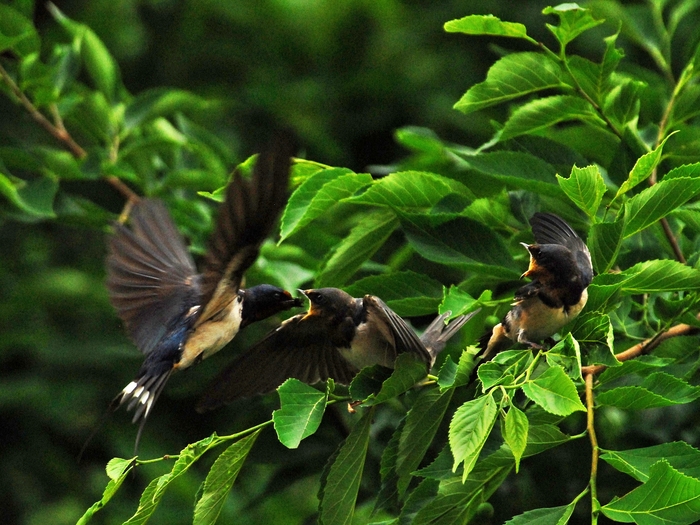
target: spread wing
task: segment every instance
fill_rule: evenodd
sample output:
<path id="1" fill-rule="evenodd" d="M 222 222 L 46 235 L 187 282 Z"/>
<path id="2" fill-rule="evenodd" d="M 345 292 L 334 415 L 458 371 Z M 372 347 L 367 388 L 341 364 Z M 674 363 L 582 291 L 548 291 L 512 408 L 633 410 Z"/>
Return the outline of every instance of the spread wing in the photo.
<path id="1" fill-rule="evenodd" d="M 530 220 L 531 227 L 537 243 L 542 244 L 558 244 L 567 247 L 573 254 L 582 277 L 582 282 L 585 288 L 589 285 L 593 277 L 593 271 L 590 253 L 586 245 L 573 229 L 562 219 L 556 215 L 548 213 L 535 213 Z"/>
<path id="2" fill-rule="evenodd" d="M 259 154 L 250 180 L 245 180 L 237 170 L 226 190 L 225 201 L 220 210 L 215 230 L 211 238 L 205 260 L 202 281 L 202 304 L 207 305 L 200 319 L 207 320 L 230 301 L 230 295 L 237 293 L 245 272 L 254 262 L 258 255 L 260 246 L 269 235 L 278 216 L 287 202 L 290 158 L 293 153 L 292 139 L 280 136 L 271 147 Z"/>
<path id="3" fill-rule="evenodd" d="M 371 313 L 375 315 L 386 323 L 391 329 L 393 333 L 395 341 L 397 354 L 405 352 L 409 352 L 428 365 L 432 363 L 432 357 L 417 335 L 407 323 L 385 304 L 382 300 L 375 296 L 369 295 L 365 295 L 363 299 L 365 307 Z"/>
<path id="4" fill-rule="evenodd" d="M 107 260 L 107 286 L 111 303 L 124 323 L 128 334 L 142 353 L 149 354 L 165 333 L 171 321 L 184 315 L 191 307 L 199 304 L 200 291 L 194 263 L 164 204 L 157 200 L 141 199 L 134 207 L 130 218 L 131 229 L 119 224 L 115 225 L 115 233 L 109 238 L 109 252 Z"/>
<path id="5" fill-rule="evenodd" d="M 327 324 L 317 316 L 308 316 L 301 314 L 287 320 L 227 367 L 206 389 L 197 406 L 197 412 L 210 410 L 238 399 L 268 392 L 277 388 L 286 380 L 292 377 L 309 384 L 332 378 L 338 383 L 349 384 L 358 370 L 345 360 L 329 340 Z"/>

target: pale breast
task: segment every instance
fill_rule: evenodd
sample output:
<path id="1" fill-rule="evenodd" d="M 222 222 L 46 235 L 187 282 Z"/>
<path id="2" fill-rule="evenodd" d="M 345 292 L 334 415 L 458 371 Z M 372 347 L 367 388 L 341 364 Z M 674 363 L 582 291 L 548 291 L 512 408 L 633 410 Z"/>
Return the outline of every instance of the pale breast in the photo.
<path id="1" fill-rule="evenodd" d="M 585 305 L 588 297 L 587 290 L 583 290 L 580 302 L 566 310 L 562 308 L 552 308 L 547 306 L 537 297 L 528 298 L 518 303 L 509 313 L 507 317 L 509 328 L 507 335 L 512 339 L 519 342 L 538 342 L 553 335 L 578 315 Z"/>
<path id="2" fill-rule="evenodd" d="M 213 318 L 200 324 L 189 336 L 185 344 L 181 359 L 175 366 L 181 369 L 189 367 L 198 359 L 205 359 L 217 352 L 233 339 L 239 330 L 241 322 L 242 303 L 241 298 L 237 298 Z"/>
<path id="3" fill-rule="evenodd" d="M 396 355 L 393 336 L 385 323 L 373 323 L 371 317 L 368 317 L 367 322 L 360 324 L 357 328 L 355 336 L 352 341 L 350 348 L 340 348 L 339 350 L 345 359 L 358 369 L 377 364 L 391 368 L 393 368 Z"/>

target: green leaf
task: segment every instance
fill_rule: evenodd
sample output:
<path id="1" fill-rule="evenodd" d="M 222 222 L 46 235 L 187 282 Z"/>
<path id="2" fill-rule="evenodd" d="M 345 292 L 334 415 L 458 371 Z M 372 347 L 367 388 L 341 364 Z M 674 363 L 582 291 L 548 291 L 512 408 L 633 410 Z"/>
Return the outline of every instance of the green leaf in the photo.
<path id="1" fill-rule="evenodd" d="M 183 90 L 167 88 L 156 88 L 141 92 L 129 102 L 125 109 L 124 118 L 124 130 L 128 132 L 141 125 L 160 117 L 170 116 L 174 113 L 181 111 L 187 112 L 193 110 L 199 110 L 207 108 L 211 103 L 205 99 L 187 91 Z"/>
<path id="2" fill-rule="evenodd" d="M 591 255 L 593 265 L 598 273 L 605 273 L 615 264 L 623 239 L 623 233 L 625 224 L 624 215 L 613 222 L 599 223 L 592 225 L 588 238 L 588 245 Z"/>
<path id="3" fill-rule="evenodd" d="M 65 16 L 53 3 L 48 3 L 47 7 L 53 16 L 68 32 L 74 39 L 76 43 L 80 48 L 84 64 L 97 89 L 104 94 L 108 101 L 114 102 L 117 95 L 119 72 L 117 64 L 103 43 L 92 29 Z"/>
<path id="4" fill-rule="evenodd" d="M 550 366 L 558 366 L 562 368 L 570 378 L 576 381 L 582 381 L 581 368 L 581 355 L 578 338 L 574 339 L 571 333 L 569 333 L 545 354 L 547 362 Z"/>
<path id="5" fill-rule="evenodd" d="M 381 389 L 376 395 L 372 394 L 363 401 L 362 406 L 371 406 L 379 404 L 394 398 L 410 389 L 426 376 L 427 372 L 425 363 L 419 360 L 411 354 L 407 353 L 403 353 L 398 356 L 395 362 L 395 368 L 390 377 L 383 381 Z"/>
<path id="6" fill-rule="evenodd" d="M 290 197 L 281 220 L 281 242 L 317 218 L 341 200 L 352 196 L 356 191 L 373 182 L 370 174 L 357 174 L 348 169 L 342 168 L 331 168 L 318 171 L 307 178 L 294 192 Z"/>
<path id="7" fill-rule="evenodd" d="M 107 474 L 110 479 L 104 491 L 101 499 L 88 508 L 78 521 L 76 525 L 84 525 L 88 523 L 94 514 L 105 506 L 112 498 L 116 493 L 127 476 L 135 464 L 135 458 L 128 459 L 116 458 L 112 458 L 108 463 L 106 467 Z"/>
<path id="8" fill-rule="evenodd" d="M 400 213 L 402 227 L 412 247 L 424 258 L 439 263 L 477 269 L 485 273 L 507 278 L 518 278 L 519 274 L 512 257 L 501 237 L 490 229 L 470 219 L 459 217 L 433 226 L 430 216 Z"/>
<path id="9" fill-rule="evenodd" d="M 595 400 L 601 405 L 615 406 L 621 408 L 635 410 L 688 403 L 700 397 L 700 387 L 695 387 L 676 377 L 663 372 L 655 372 L 645 378 L 640 386 L 624 386 L 612 389 L 599 393 Z"/>
<path id="10" fill-rule="evenodd" d="M 164 496 L 165 492 L 172 482 L 182 475 L 210 448 L 217 438 L 215 434 L 214 435 L 189 445 L 181 451 L 171 471 L 156 478 L 151 481 L 142 494 L 135 514 L 124 523 L 124 525 L 141 525 L 147 522 Z"/>
<path id="11" fill-rule="evenodd" d="M 484 185 L 493 191 L 494 181 L 510 188 L 522 189 L 558 198 L 562 198 L 564 194 L 556 182 L 556 169 L 550 164 L 528 153 L 507 151 L 498 151 L 474 155 L 461 156 L 466 166 L 482 174 L 486 175 Z M 475 174 L 468 172 L 465 176 L 464 184 L 472 182 Z"/>
<path id="12" fill-rule="evenodd" d="M 323 268 L 317 276 L 315 283 L 316 287 L 341 286 L 359 269 L 361 265 L 373 255 L 385 242 L 398 225 L 398 221 L 394 213 L 387 209 L 379 209 L 370 213 L 364 214 L 363 218 L 339 244 L 335 246 L 333 253 L 325 263 Z"/>
<path id="13" fill-rule="evenodd" d="M 34 219 L 55 218 L 53 207 L 54 200 L 58 189 L 58 183 L 54 178 L 48 177 L 39 177 L 29 181 L 25 181 L 18 179 L 13 180 L 6 176 L 0 173 L 0 194 L 2 194 L 15 206 L 20 210 L 28 215 L 30 219 Z"/>
<path id="14" fill-rule="evenodd" d="M 409 211 L 428 210 L 450 194 L 470 196 L 471 192 L 459 182 L 433 173 L 414 171 L 402 171 L 393 173 L 378 180 L 362 194 L 345 200 L 347 202 L 380 206 L 387 206 L 397 209 Z"/>
<path id="15" fill-rule="evenodd" d="M 700 194 L 700 178 L 677 177 L 667 180 L 665 179 L 637 194 L 625 203 L 626 211 L 626 221 L 624 233 L 624 237 L 628 237 L 641 231 Z"/>
<path id="16" fill-rule="evenodd" d="M 568 505 L 556 507 L 535 509 L 526 512 L 507 521 L 504 525 L 566 525 L 573 513 L 577 500 Z"/>
<path id="17" fill-rule="evenodd" d="M 205 480 L 202 496 L 196 503 L 193 522 L 194 525 L 213 525 L 217 520 L 223 507 L 225 500 L 231 489 L 248 455 L 260 432 L 258 429 L 250 435 L 243 438 L 229 446 L 216 460 L 212 466 Z"/>
<path id="18" fill-rule="evenodd" d="M 577 206 L 586 213 L 591 220 L 595 220 L 596 213 L 606 190 L 606 186 L 599 169 L 595 164 L 584 168 L 573 167 L 569 178 L 565 179 L 557 174 L 557 179 L 561 188 L 571 200 Z"/>
<path id="19" fill-rule="evenodd" d="M 491 106 L 543 90 L 554 89 L 565 86 L 562 80 L 563 74 L 559 64 L 543 54 L 532 52 L 509 54 L 497 61 L 489 70 L 485 81 L 471 87 L 453 107 L 466 114 Z"/>
<path id="20" fill-rule="evenodd" d="M 407 414 L 405 425 L 400 438 L 396 466 L 396 471 L 398 475 L 398 486 L 399 494 L 405 494 L 414 472 L 419 466 L 431 444 L 442 421 L 453 395 L 453 389 L 442 392 L 437 388 L 424 388 Z"/>
<path id="21" fill-rule="evenodd" d="M 530 424 L 528 431 L 528 442 L 523 457 L 529 457 L 540 454 L 545 451 L 572 440 L 573 438 L 563 433 L 556 425 L 550 424 L 542 424 L 538 425 Z"/>
<path id="22" fill-rule="evenodd" d="M 579 343 L 584 345 L 586 349 L 586 364 L 603 364 L 607 366 L 618 366 L 619 362 L 615 356 L 613 344 L 614 340 L 613 328 L 609 316 L 595 311 L 589 311 L 577 317 L 571 333 L 575 339 Z M 572 379 L 581 380 L 580 368 L 576 377 L 569 374 Z M 579 355 L 579 366 L 580 364 L 580 353 Z"/>
<path id="23" fill-rule="evenodd" d="M 523 387 L 523 391 L 527 397 L 536 403 L 548 412 L 554 414 L 562 416 L 566 416 L 576 411 L 585 411 L 586 409 L 580 400 L 575 386 L 572 380 L 566 374 L 562 368 L 558 366 L 551 366 L 537 378 L 526 383 Z"/>
<path id="24" fill-rule="evenodd" d="M 326 525 L 349 525 L 352 521 L 357 497 L 368 447 L 371 422 L 374 414 L 374 409 L 369 409 L 354 427 L 346 440 L 342 443 L 338 452 L 328 470 L 319 492 L 319 523 Z"/>
<path id="25" fill-rule="evenodd" d="M 603 111 L 617 130 L 636 129 L 638 119 L 641 105 L 641 97 L 643 92 L 647 87 L 647 83 L 631 79 L 621 79 L 617 77 L 614 84 L 607 93 L 603 105 Z"/>
<path id="26" fill-rule="evenodd" d="M 272 417 L 279 441 L 288 448 L 292 449 L 297 448 L 302 439 L 314 434 L 321 422 L 327 401 L 327 394 L 294 378 L 290 378 L 281 385 L 278 389 L 281 404 L 281 408 L 273 412 Z"/>
<path id="27" fill-rule="evenodd" d="M 405 317 L 421 316 L 431 314 L 437 311 L 443 292 L 443 286 L 440 282 L 421 274 L 409 270 L 366 277 L 343 289 L 354 297 L 361 297 L 367 294 L 375 295 L 379 297 L 394 311 L 399 315 Z"/>
<path id="28" fill-rule="evenodd" d="M 560 123 L 575 120 L 596 124 L 600 126 L 606 126 L 605 122 L 600 118 L 588 102 L 580 98 L 573 96 L 560 95 L 536 99 L 519 106 L 513 113 L 503 127 L 500 138 L 501 142 L 525 134 L 533 134 L 551 127 Z"/>
<path id="29" fill-rule="evenodd" d="M 666 142 L 675 132 L 673 132 L 666 137 L 655 149 L 645 154 L 638 159 L 629 175 L 628 179 L 621 185 L 613 200 L 614 201 L 620 196 L 629 191 L 648 178 L 661 160 L 662 156 L 663 148 Z"/>
<path id="30" fill-rule="evenodd" d="M 521 458 L 527 446 L 527 442 L 529 423 L 525 414 L 512 403 L 505 417 L 503 429 L 503 434 L 504 440 L 511 450 L 515 459 L 516 474 L 518 472 Z"/>
<path id="31" fill-rule="evenodd" d="M 18 54 L 18 56 L 23 57 L 39 52 L 40 48 L 40 39 L 31 19 L 26 16 L 16 9 L 5 4 L 0 4 L 0 53 L 10 50 Z"/>
<path id="32" fill-rule="evenodd" d="M 696 523 L 700 518 L 700 480 L 684 475 L 676 470 L 665 460 L 660 460 L 650 468 L 648 481 L 621 498 L 614 500 L 601 508 L 603 514 L 609 518 L 617 521 L 634 522 L 646 525 L 680 525 Z"/>
<path id="33" fill-rule="evenodd" d="M 460 464 L 464 461 L 464 469 L 462 480 L 466 480 L 472 470 L 489 434 L 495 423 L 498 413 L 497 404 L 491 393 L 489 393 L 462 405 L 455 413 L 449 426 L 449 442 L 454 457 L 453 472 L 455 472 Z"/>
<path id="34" fill-rule="evenodd" d="M 582 8 L 574 3 L 566 3 L 553 7 L 547 7 L 543 10 L 543 14 L 549 14 L 558 16 L 560 20 L 560 26 L 546 25 L 560 43 L 563 49 L 571 41 L 584 32 L 603 23 L 605 20 L 594 20 L 589 9 Z"/>
<path id="35" fill-rule="evenodd" d="M 679 441 L 643 448 L 620 451 L 605 451 L 600 458 L 619 471 L 627 474 L 642 482 L 646 482 L 649 478 L 652 466 L 662 459 L 668 461 L 671 467 L 683 474 L 700 480 L 700 451 L 684 442 Z"/>
<path id="36" fill-rule="evenodd" d="M 484 35 L 523 38 L 531 42 L 536 43 L 537 42 L 527 36 L 526 28 L 523 24 L 508 22 L 504 22 L 492 15 L 471 15 L 462 18 L 449 21 L 444 24 L 444 28 L 446 32 L 454 33 L 458 32 L 473 35 Z"/>
<path id="37" fill-rule="evenodd" d="M 462 352 L 458 363 L 456 363 L 448 356 L 445 360 L 438 374 L 437 382 L 441 389 L 456 388 L 468 384 L 476 363 L 475 356 L 479 349 L 472 345 Z"/>
<path id="38" fill-rule="evenodd" d="M 653 260 L 639 263 L 628 269 L 614 276 L 613 282 L 618 279 L 620 288 L 624 293 L 633 294 L 673 291 L 688 291 L 700 289 L 700 270 L 692 268 L 672 260 Z"/>

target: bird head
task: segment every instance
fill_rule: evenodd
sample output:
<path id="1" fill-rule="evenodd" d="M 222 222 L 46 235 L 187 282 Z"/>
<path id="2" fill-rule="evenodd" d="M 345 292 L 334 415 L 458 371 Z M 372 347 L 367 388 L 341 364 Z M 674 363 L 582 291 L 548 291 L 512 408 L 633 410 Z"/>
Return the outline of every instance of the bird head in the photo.
<path id="1" fill-rule="evenodd" d="M 333 317 L 346 311 L 355 304 L 355 299 L 344 291 L 336 288 L 322 288 L 318 289 L 298 290 L 309 299 L 310 304 L 307 316 L 316 316 Z"/>
<path id="2" fill-rule="evenodd" d="M 267 318 L 275 314 L 289 309 L 295 307 L 299 307 L 303 305 L 301 299 L 292 297 L 289 292 L 278 287 L 266 284 L 262 284 L 240 291 L 244 296 L 241 327 Z"/>

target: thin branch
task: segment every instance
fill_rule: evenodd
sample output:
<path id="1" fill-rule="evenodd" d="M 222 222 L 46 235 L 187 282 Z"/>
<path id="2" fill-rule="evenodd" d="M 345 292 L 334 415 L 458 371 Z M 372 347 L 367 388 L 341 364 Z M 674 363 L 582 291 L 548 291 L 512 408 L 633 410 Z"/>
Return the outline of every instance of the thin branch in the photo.
<path id="1" fill-rule="evenodd" d="M 674 337 L 692 335 L 700 332 L 700 329 L 687 324 L 679 324 L 646 340 L 639 343 L 620 353 L 615 356 L 618 361 L 624 361 L 649 353 L 657 347 L 661 342 Z M 582 367 L 581 371 L 584 376 L 589 375 L 595 375 L 608 368 L 604 365 L 590 365 Z M 700 313 L 696 316 L 700 320 Z"/>
<path id="2" fill-rule="evenodd" d="M 687 262 L 683 254 L 679 244 L 666 218 L 665 217 L 659 220 L 663 229 L 666 237 L 674 252 L 676 258 L 680 263 L 685 264 Z"/>
<path id="3" fill-rule="evenodd" d="M 597 473 L 599 457 L 599 448 L 594 424 L 595 420 L 595 412 L 593 390 L 593 385 L 594 375 L 591 373 L 585 375 L 585 386 L 587 413 L 587 429 L 592 449 L 591 470 L 589 484 L 591 495 L 592 512 L 591 513 L 591 521 L 592 525 L 596 525 L 600 507 L 597 495 Z"/>
<path id="4" fill-rule="evenodd" d="M 87 152 L 78 144 L 74 140 L 65 128 L 61 129 L 52 123 L 41 113 L 21 90 L 4 68 L 0 64 L 0 75 L 12 92 L 33 118 L 37 122 L 49 133 L 64 144 L 76 158 L 81 159 L 87 157 Z"/>
<path id="5" fill-rule="evenodd" d="M 4 68 L 0 64 L 0 75 L 11 91 L 35 121 L 41 125 L 44 129 L 63 144 L 75 158 L 82 160 L 87 156 L 87 152 L 76 142 L 64 126 L 63 121 L 55 105 L 50 105 L 50 110 L 54 119 L 55 124 L 48 120 L 22 91 Z M 118 178 L 114 176 L 105 176 L 105 180 L 124 196 L 128 201 L 133 202 L 139 201 L 140 197 Z"/>

